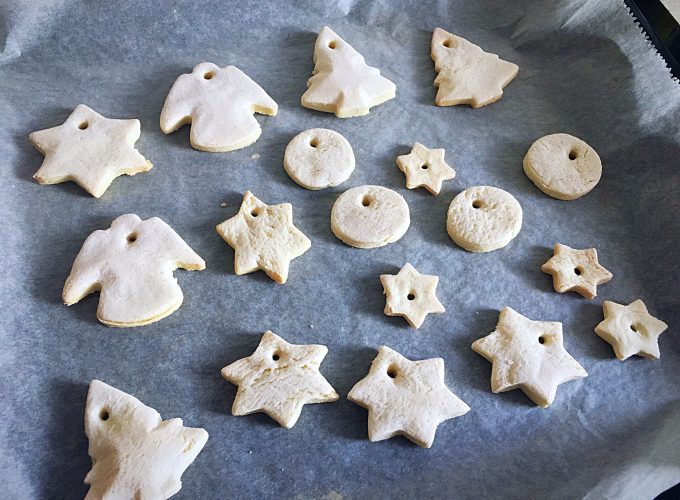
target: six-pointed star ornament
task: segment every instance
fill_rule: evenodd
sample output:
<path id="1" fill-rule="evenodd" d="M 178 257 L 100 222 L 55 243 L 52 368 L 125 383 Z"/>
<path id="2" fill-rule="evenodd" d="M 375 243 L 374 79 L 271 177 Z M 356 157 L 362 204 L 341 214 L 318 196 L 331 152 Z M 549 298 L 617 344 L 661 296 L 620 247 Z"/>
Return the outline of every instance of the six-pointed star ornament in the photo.
<path id="1" fill-rule="evenodd" d="M 446 387 L 444 361 L 440 358 L 412 361 L 386 346 L 382 346 L 371 365 L 368 375 L 357 383 L 348 394 L 348 399 L 368 410 L 368 428 L 369 440 L 373 442 L 388 439 L 397 435 L 402 435 L 422 447 L 431 448 L 437 427 L 441 422 L 460 416 L 468 412 L 470 408 Z"/>
<path id="2" fill-rule="evenodd" d="M 597 291 L 597 285 L 606 283 L 612 279 L 612 273 L 598 263 L 597 249 L 593 248 L 578 250 L 556 242 L 554 246 L 554 256 L 541 266 L 542 271 L 553 276 L 553 285 L 555 290 L 560 293 L 574 291 L 589 299 L 595 298 Z"/>
<path id="3" fill-rule="evenodd" d="M 649 314 L 646 305 L 639 299 L 628 305 L 624 305 L 609 301 L 605 301 L 603 305 L 604 319 L 595 329 L 596 334 L 613 346 L 616 357 L 620 360 L 624 360 L 634 355 L 638 355 L 651 359 L 658 359 L 660 355 L 657 337 L 669 327 L 666 323 Z"/>
<path id="4" fill-rule="evenodd" d="M 33 176 L 41 184 L 52 184 L 73 181 L 98 199 L 106 190 L 114 179 L 121 175 L 131 175 L 151 169 L 152 165 L 134 147 L 135 142 L 139 139 L 141 130 L 139 119 L 108 119 L 81 103 L 76 108 L 62 125 L 31 133 L 28 138 L 45 157 L 40 169 Z"/>
<path id="5" fill-rule="evenodd" d="M 235 251 L 235 273 L 240 276 L 261 269 L 272 279 L 278 283 L 285 283 L 288 276 L 290 261 L 306 252 L 311 246 L 310 240 L 293 225 L 292 205 L 288 203 L 276 205 L 267 205 L 254 196 L 251 192 L 246 191 L 239 212 L 233 217 L 219 224 L 216 229 L 219 234 Z"/>
<path id="6" fill-rule="evenodd" d="M 421 274 L 408 262 L 396 275 L 381 275 L 380 280 L 383 286 L 386 297 L 386 302 L 384 313 L 389 316 L 403 316 L 412 327 L 419 329 L 428 313 L 441 313 L 446 310 L 436 297 L 436 288 L 439 280 L 437 276 Z"/>
<path id="7" fill-rule="evenodd" d="M 397 156 L 397 164 L 399 168 L 406 175 L 406 185 L 408 189 L 414 189 L 420 187 L 425 187 L 432 195 L 439 195 L 443 181 L 455 178 L 455 171 L 444 161 L 445 149 L 429 149 L 416 141 L 410 154 Z"/>
<path id="8" fill-rule="evenodd" d="M 263 411 L 285 428 L 291 428 L 297 421 L 305 404 L 331 402 L 338 400 L 338 395 L 318 370 L 328 351 L 327 347 L 322 345 L 300 345 L 290 344 L 272 332 L 268 330 L 263 336 L 255 352 L 250 356 L 239 360 L 223 368 L 220 373 L 228 381 L 239 387 L 232 408 L 233 415 L 240 416 Z"/>
<path id="9" fill-rule="evenodd" d="M 501 311 L 495 331 L 472 344 L 472 349 L 492 363 L 491 388 L 494 393 L 503 392 L 518 388 L 522 389 L 527 396 L 540 406 L 547 407 L 554 401 L 558 384 L 588 376 L 583 368 L 563 347 L 562 323 L 558 322 L 532 321 L 509 307 L 504 307 Z"/>

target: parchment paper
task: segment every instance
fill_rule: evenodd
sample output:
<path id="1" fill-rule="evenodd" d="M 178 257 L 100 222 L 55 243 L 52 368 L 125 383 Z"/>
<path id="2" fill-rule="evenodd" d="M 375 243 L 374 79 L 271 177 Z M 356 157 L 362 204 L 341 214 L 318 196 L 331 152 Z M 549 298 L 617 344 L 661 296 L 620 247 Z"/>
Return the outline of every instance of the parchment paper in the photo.
<path id="1" fill-rule="evenodd" d="M 88 490 L 82 482 L 90 466 L 82 420 L 88 382 L 96 377 L 139 398 L 167 418 L 178 417 L 211 433 L 205 449 L 185 473 L 179 498 L 544 497 L 650 497 L 680 481 L 680 301 L 678 297 L 680 230 L 680 90 L 619 1 L 335 2 L 101 2 L 5 0 L 0 6 L 0 146 L 3 279 L 0 283 L 3 311 L 0 335 L 0 495 L 4 498 L 79 498 Z M 110 329 L 96 322 L 96 294 L 68 309 L 59 300 L 63 283 L 85 237 L 123 213 L 162 217 L 208 262 L 205 272 L 175 272 L 186 298 L 179 311 L 154 325 L 133 329 Z M 444 357 L 447 385 L 473 408 L 466 416 L 441 424 L 432 450 L 422 450 L 400 437 L 376 444 L 367 441 L 367 412 L 344 398 L 351 386 L 366 374 L 378 346 L 386 344 L 412 359 Z M 157 126 L 163 101 L 175 78 L 202 61 L 239 66 L 280 104 L 278 117 L 258 117 L 264 133 L 253 146 L 223 155 L 195 151 L 189 146 L 188 127 L 166 137 Z M 31 131 L 59 125 L 80 102 L 109 117 L 141 119 L 142 135 L 136 146 L 155 166 L 148 174 L 118 178 L 99 201 L 72 183 L 42 187 L 31 179 L 43 159 L 26 138 Z M 293 430 L 283 430 L 265 415 L 231 417 L 235 387 L 220 378 L 221 367 L 251 353 L 267 328 L 295 343 L 323 343 L 330 349 L 321 371 L 343 397 L 338 403 L 307 406 Z M 562 385 L 550 409 L 538 409 L 518 390 L 496 396 L 490 392 L 490 364 L 470 349 L 472 341 L 493 331 L 499 310 L 507 304 L 533 319 L 563 321 L 566 349 L 589 371 L 589 378 Z M 322 25 L 329 25 L 397 85 L 397 98 L 372 110 L 368 116 L 343 120 L 298 105 L 311 71 L 314 40 Z M 289 283 L 280 287 L 261 273 L 235 276 L 232 251 L 215 232 L 214 226 L 235 213 L 247 188 L 267 203 L 293 203 L 295 224 L 313 241 L 310 251 L 292 262 Z M 518 64 L 521 70 L 500 101 L 482 109 L 435 107 L 430 37 L 438 25 Z M 456 248 L 445 232 L 446 210 L 453 196 L 477 183 L 497 186 L 514 193 L 525 211 L 521 234 L 504 250 L 478 256 Z M 402 192 L 411 207 L 411 228 L 399 242 L 380 249 L 360 250 L 343 245 L 330 231 L 329 216 L 334 199 L 347 188 L 371 182 Z M 577 201 L 561 202 L 545 196 L 522 173 L 522 157 L 535 138 L 554 132 L 568 132 L 586 140 L 601 156 L 605 170 L 597 189 Z M 344 185 L 318 192 L 304 190 L 289 179 L 281 165 L 285 146 L 300 130 L 322 126 L 341 132 L 354 147 L 358 168 Z M 609 345 L 593 334 L 605 299 L 627 303 L 640 297 L 671 328 L 660 337 L 662 359 L 617 361 Z M 423 273 L 440 275 L 438 295 L 448 312 L 428 317 L 420 331 L 411 330 L 403 319 L 386 317 L 379 274 L 396 272 L 407 260 Z M 602 263 L 615 274 L 594 301 L 552 291 L 551 278 L 539 270 L 557 241 L 579 248 L 597 247 Z M 458 176 L 435 198 L 423 190 L 408 191 L 394 160 L 416 141 L 444 149 Z"/>

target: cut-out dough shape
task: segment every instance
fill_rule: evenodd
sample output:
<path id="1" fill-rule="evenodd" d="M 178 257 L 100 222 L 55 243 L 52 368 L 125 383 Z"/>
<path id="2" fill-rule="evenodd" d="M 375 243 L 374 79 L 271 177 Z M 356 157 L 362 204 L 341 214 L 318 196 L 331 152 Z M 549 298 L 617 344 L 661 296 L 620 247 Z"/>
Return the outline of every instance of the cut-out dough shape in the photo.
<path id="1" fill-rule="evenodd" d="M 89 440 L 88 452 L 94 464 L 85 479 L 85 483 L 91 485 L 85 500 L 108 499 L 167 499 L 181 490 L 181 476 L 201 451 L 208 439 L 208 434 L 204 429 L 184 427 L 182 419 L 178 418 L 163 421 L 159 413 L 128 394 L 97 380 L 90 383 L 85 412 L 85 432 Z"/>
<path id="2" fill-rule="evenodd" d="M 559 384 L 587 376 L 586 370 L 566 351 L 563 345 L 562 323 L 558 322 L 532 321 L 509 307 L 504 307 L 501 311 L 495 331 L 472 344 L 472 349 L 492 363 L 491 386 L 493 394 L 519 388 L 533 401 L 539 406 L 548 407 L 554 399 Z"/>
<path id="3" fill-rule="evenodd" d="M 597 295 L 597 285 L 608 283 L 614 276 L 598 262 L 597 252 L 595 248 L 579 250 L 557 243 L 554 247 L 554 256 L 541 266 L 542 271 L 553 276 L 553 285 L 555 290 L 560 293 L 574 291 L 591 300 Z"/>
<path id="4" fill-rule="evenodd" d="M 444 161 L 445 149 L 429 149 L 416 141 L 410 154 L 398 156 L 397 160 L 397 164 L 400 169 L 406 175 L 406 188 L 413 189 L 420 187 L 425 187 L 432 195 L 439 195 L 443 181 L 455 178 L 455 171 Z"/>
<path id="5" fill-rule="evenodd" d="M 205 262 L 162 220 L 156 217 L 142 221 L 136 214 L 126 214 L 115 219 L 109 229 L 94 231 L 85 241 L 75 260 L 70 274 L 65 283 L 62 296 L 65 305 L 73 305 L 92 292 L 100 291 L 97 318 L 107 326 L 130 327 L 145 325 L 159 320 L 171 314 L 182 305 L 183 294 L 173 274 L 174 269 L 201 270 L 205 268 Z"/>
<path id="6" fill-rule="evenodd" d="M 420 327 L 429 313 L 442 313 L 446 310 L 436 297 L 436 290 L 439 278 L 437 276 L 421 274 L 409 262 L 395 275 L 381 275 L 380 280 L 383 286 L 386 297 L 386 305 L 383 313 L 389 316 L 403 316 L 410 325 L 416 329 Z"/>
<path id="7" fill-rule="evenodd" d="M 286 148 L 284 156 L 284 167 L 289 176 L 298 184 L 306 189 L 315 190 L 336 186 L 347 180 L 355 168 L 355 157 L 350 143 L 340 134 L 332 130 L 320 128 L 316 128 L 303 131 L 292 139 Z"/>
<path id="8" fill-rule="evenodd" d="M 299 418 L 304 404 L 331 402 L 338 400 L 338 395 L 328 382 L 319 372 L 319 368 L 328 351 L 327 347 L 322 345 L 302 345 L 290 344 L 272 332 L 268 330 L 263 336 L 255 352 L 250 356 L 239 360 L 223 368 L 220 373 L 228 381 L 239 387 L 232 408 L 233 415 L 239 416 L 260 412 L 264 412 L 286 429 L 293 427 Z"/>
<path id="9" fill-rule="evenodd" d="M 217 233 L 235 250 L 235 274 L 242 275 L 262 269 L 272 280 L 282 284 L 287 280 L 291 260 L 304 254 L 311 246 L 311 241 L 293 225 L 292 205 L 288 203 L 273 205 L 267 205 L 254 196 L 251 192 L 247 191 L 244 195 L 238 214 L 216 226 Z"/>
<path id="10" fill-rule="evenodd" d="M 574 200 L 590 192 L 599 182 L 602 172 L 602 166 L 600 158 L 596 151 L 579 138 L 566 134 L 561 133 L 544 136 L 534 142 L 524 157 L 523 164 L 524 171 L 528 178 L 543 192 L 554 198 L 562 200 Z"/>
<path id="11" fill-rule="evenodd" d="M 276 116 L 278 109 L 277 103 L 256 83 L 234 65 L 221 68 L 212 63 L 204 62 L 195 66 L 190 74 L 184 74 L 178 77 L 165 100 L 160 119 L 161 130 L 167 135 L 187 124 L 191 124 L 190 140 L 192 147 L 199 150 L 211 152 L 223 152 L 235 150 L 248 146 L 255 142 L 261 134 L 261 127 L 253 114 L 258 113 L 271 116 Z"/>
<path id="12" fill-rule="evenodd" d="M 497 55 L 485 52 L 478 46 L 458 36 L 452 34 L 440 28 L 436 28 L 433 33 L 431 44 L 431 56 L 435 64 L 435 69 L 438 73 L 434 83 L 438 88 L 435 102 L 436 106 L 448 106 L 462 104 L 468 104 L 474 108 L 478 108 L 494 102 L 500 99 L 503 93 L 503 88 L 513 80 L 519 69 L 517 65 L 500 59 Z"/>
<path id="13" fill-rule="evenodd" d="M 366 64 L 363 56 L 328 27 L 324 27 L 319 34 L 315 43 L 313 76 L 307 82 L 308 89 L 301 98 L 302 106 L 319 111 L 335 113 L 337 117 L 343 118 L 366 115 L 370 108 L 395 97 L 396 87 L 394 83 L 381 75 L 379 70 Z"/>
<path id="14" fill-rule="evenodd" d="M 522 225 L 522 210 L 520 204 L 510 193 L 498 188 L 487 186 L 474 186 L 460 193 L 452 200 L 447 215 L 447 231 L 452 240 L 458 245 L 471 252 L 487 252 L 502 248 L 509 244 L 518 234 Z"/>
<path id="15" fill-rule="evenodd" d="M 604 320 L 597 325 L 594 332 L 613 347 L 616 357 L 620 360 L 624 360 L 634 355 L 638 355 L 650 359 L 658 359 L 660 355 L 658 343 L 658 338 L 669 326 L 665 323 L 649 314 L 646 306 L 642 300 L 638 299 L 627 306 L 610 301 L 603 302 Z"/>
<path id="16" fill-rule="evenodd" d="M 34 132 L 29 135 L 30 141 L 45 157 L 40 169 L 33 175 L 39 184 L 53 184 L 71 181 L 75 182 L 93 196 L 99 198 L 106 190 L 115 178 L 122 175 L 131 175 L 150 170 L 153 165 L 133 147 L 141 133 L 140 122 L 136 119 L 108 119 L 85 105 L 79 104 L 63 124 L 52 128 Z"/>
<path id="17" fill-rule="evenodd" d="M 406 232 L 410 224 L 410 215 L 408 206 L 404 198 L 398 193 L 385 187 L 370 185 L 366 185 L 350 189 L 339 196 L 333 206 L 331 214 L 331 228 L 336 237 L 351 246 L 364 249 L 380 247 L 399 240 Z"/>
<path id="18" fill-rule="evenodd" d="M 445 385 L 445 370 L 443 358 L 436 358 L 416 361 L 412 361 L 383 345 L 371 365 L 368 375 L 356 384 L 347 395 L 348 399 L 368 410 L 368 430 L 369 440 L 373 442 L 388 439 L 397 435 L 402 435 L 421 447 L 428 448 L 432 446 L 438 425 L 442 422 L 465 414 L 471 409 Z"/>

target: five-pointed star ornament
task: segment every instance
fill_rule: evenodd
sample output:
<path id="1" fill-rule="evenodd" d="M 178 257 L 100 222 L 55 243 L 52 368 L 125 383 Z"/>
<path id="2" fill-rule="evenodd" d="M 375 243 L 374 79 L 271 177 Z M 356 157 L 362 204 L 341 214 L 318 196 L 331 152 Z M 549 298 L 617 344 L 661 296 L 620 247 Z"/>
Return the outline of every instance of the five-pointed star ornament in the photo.
<path id="1" fill-rule="evenodd" d="M 546 407 L 552 403 L 556 394 L 557 386 L 565 382 L 588 376 L 583 368 L 563 347 L 562 323 L 558 322 L 532 321 L 509 307 L 504 307 L 501 311 L 495 332 L 472 343 L 472 349 L 492 363 L 491 386 L 492 392 L 497 393 L 519 388 L 539 406 Z"/>
<path id="2" fill-rule="evenodd" d="M 233 415 L 240 416 L 263 411 L 285 428 L 291 428 L 297 421 L 305 404 L 330 402 L 338 400 L 338 394 L 320 373 L 318 368 L 329 350 L 324 345 L 300 345 L 290 344 L 272 332 L 268 330 L 263 336 L 255 352 L 250 356 L 239 360 L 223 368 L 220 373 L 228 381 L 239 387 L 232 408 Z"/>
<path id="3" fill-rule="evenodd" d="M 649 314 L 646 305 L 639 299 L 628 305 L 624 305 L 609 301 L 605 301 L 603 305 L 604 320 L 595 327 L 595 333 L 607 342 L 611 344 L 618 359 L 624 360 L 634 355 L 638 355 L 651 359 L 658 359 L 660 355 L 658 340 L 659 335 L 667 329 L 669 325 Z"/>
<path id="4" fill-rule="evenodd" d="M 541 266 L 542 271 L 553 276 L 553 285 L 555 290 L 560 293 L 574 291 L 589 299 L 595 298 L 597 291 L 597 285 L 606 283 L 612 279 L 613 275 L 598 262 L 597 250 L 593 248 L 580 250 L 558 243 L 554 245 L 554 256 Z"/>
<path id="5" fill-rule="evenodd" d="M 386 302 L 384 313 L 389 316 L 403 316 L 411 326 L 418 329 L 422 324 L 428 313 L 441 313 L 446 310 L 436 297 L 436 288 L 439 280 L 437 276 L 421 274 L 408 262 L 396 275 L 381 275 L 380 280 L 383 286 L 386 297 Z"/>
<path id="6" fill-rule="evenodd" d="M 443 181 L 455 178 L 455 171 L 444 161 L 445 149 L 429 149 L 416 141 L 410 154 L 397 156 L 397 164 L 399 168 L 406 175 L 406 185 L 408 189 L 414 189 L 418 187 L 425 187 L 432 195 L 438 195 L 441 189 Z"/>
<path id="7" fill-rule="evenodd" d="M 121 175 L 131 175 L 151 169 L 152 165 L 133 147 L 141 132 L 139 119 L 109 119 L 99 114 L 85 105 L 80 104 L 76 108 L 62 125 L 31 133 L 28 138 L 45 157 L 40 169 L 33 176 L 41 184 L 53 184 L 74 181 L 93 196 L 99 198 L 106 190 L 115 178 Z"/>
<path id="8" fill-rule="evenodd" d="M 348 399 L 368 410 L 368 428 L 369 440 L 373 442 L 388 439 L 397 435 L 402 435 L 422 447 L 431 448 L 437 427 L 441 422 L 460 416 L 468 412 L 470 408 L 446 387 L 444 361 L 440 358 L 412 361 L 386 346 L 382 346 L 371 365 L 368 375 L 357 383 L 348 394 Z"/>
<path id="9" fill-rule="evenodd" d="M 310 240 L 293 225 L 292 205 L 288 203 L 276 205 L 267 205 L 254 196 L 251 192 L 246 191 L 239 212 L 233 217 L 216 226 L 217 233 L 235 250 L 235 273 L 240 276 L 261 269 L 272 279 L 278 283 L 285 283 L 288 276 L 290 261 L 306 252 L 311 246 Z"/>

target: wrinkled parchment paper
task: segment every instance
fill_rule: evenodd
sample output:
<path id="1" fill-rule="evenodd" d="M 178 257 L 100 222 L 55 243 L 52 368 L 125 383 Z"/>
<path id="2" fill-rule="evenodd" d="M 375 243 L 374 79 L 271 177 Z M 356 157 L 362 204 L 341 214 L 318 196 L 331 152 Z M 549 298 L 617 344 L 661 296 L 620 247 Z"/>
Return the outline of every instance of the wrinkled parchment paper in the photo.
<path id="1" fill-rule="evenodd" d="M 3 311 L 0 335 L 0 482 L 4 498 L 79 498 L 87 491 L 82 482 L 90 466 L 82 420 L 88 382 L 96 377 L 143 400 L 167 418 L 178 417 L 211 433 L 205 449 L 185 473 L 179 498 L 278 497 L 314 498 L 409 497 L 650 497 L 680 481 L 680 301 L 678 296 L 680 231 L 680 90 L 619 1 L 337 2 L 82 2 L 63 0 L 5 0 L 0 6 L 0 201 L 3 277 L 0 282 Z M 93 230 L 106 228 L 116 216 L 130 212 L 167 221 L 208 263 L 205 272 L 175 272 L 186 298 L 179 311 L 150 327 L 109 329 L 96 321 L 96 294 L 67 309 L 60 301 L 61 288 L 82 242 Z M 412 359 L 444 357 L 447 385 L 473 408 L 466 416 L 441 424 L 432 450 L 422 450 L 402 438 L 371 444 L 367 437 L 367 412 L 343 397 L 366 373 L 378 347 L 384 343 Z M 239 66 L 280 104 L 278 117 L 258 117 L 264 132 L 254 146 L 216 155 L 191 149 L 187 127 L 167 137 L 158 129 L 159 112 L 175 77 L 203 61 Z M 72 183 L 40 187 L 31 177 L 43 159 L 26 138 L 31 131 L 59 125 L 80 102 L 109 117 L 141 119 L 142 135 L 136 146 L 155 165 L 151 172 L 118 179 L 98 201 Z M 267 328 L 294 343 L 323 343 L 330 349 L 321 371 L 342 396 L 338 403 L 307 406 L 293 430 L 283 430 L 263 414 L 237 418 L 229 414 L 236 388 L 220 378 L 220 367 L 251 353 Z M 566 348 L 589 371 L 589 378 L 562 385 L 550 409 L 537 408 L 519 391 L 496 395 L 490 392 L 490 364 L 470 349 L 472 341 L 494 330 L 499 310 L 507 304 L 533 319 L 563 321 Z M 397 85 L 397 98 L 373 109 L 368 116 L 343 120 L 299 106 L 310 73 L 315 35 L 323 25 L 329 25 Z M 234 276 L 232 252 L 213 227 L 235 213 L 247 188 L 267 203 L 292 202 L 295 223 L 313 242 L 310 250 L 292 263 L 289 283 L 280 287 L 260 273 Z M 519 74 L 499 102 L 482 109 L 434 107 L 434 68 L 429 56 L 431 31 L 439 25 L 520 66 Z M 508 248 L 477 256 L 457 248 L 445 233 L 446 208 L 456 193 L 477 183 L 497 186 L 514 193 L 524 209 L 524 228 Z M 358 251 L 333 237 L 328 220 L 333 200 L 347 188 L 369 183 L 383 185 L 403 193 L 411 208 L 411 228 L 399 242 L 380 249 Z M 605 169 L 599 186 L 581 200 L 563 203 L 543 195 L 522 173 L 522 157 L 535 138 L 562 131 L 583 138 L 600 153 Z M 304 190 L 287 177 L 281 162 L 286 144 L 301 129 L 324 126 L 341 132 L 354 147 L 358 168 L 344 185 L 317 192 Z M 640 297 L 671 328 L 660 337 L 662 360 L 616 360 L 609 345 L 593 334 L 605 299 L 627 303 Z M 407 260 L 423 273 L 440 275 L 438 295 L 448 312 L 428 317 L 421 330 L 411 330 L 403 319 L 386 317 L 379 274 L 396 272 Z M 580 248 L 595 246 L 614 278 L 594 301 L 552 291 L 551 278 L 539 270 L 556 241 Z M 416 141 L 444 149 L 458 176 L 435 198 L 423 190 L 408 191 L 394 160 Z"/>

